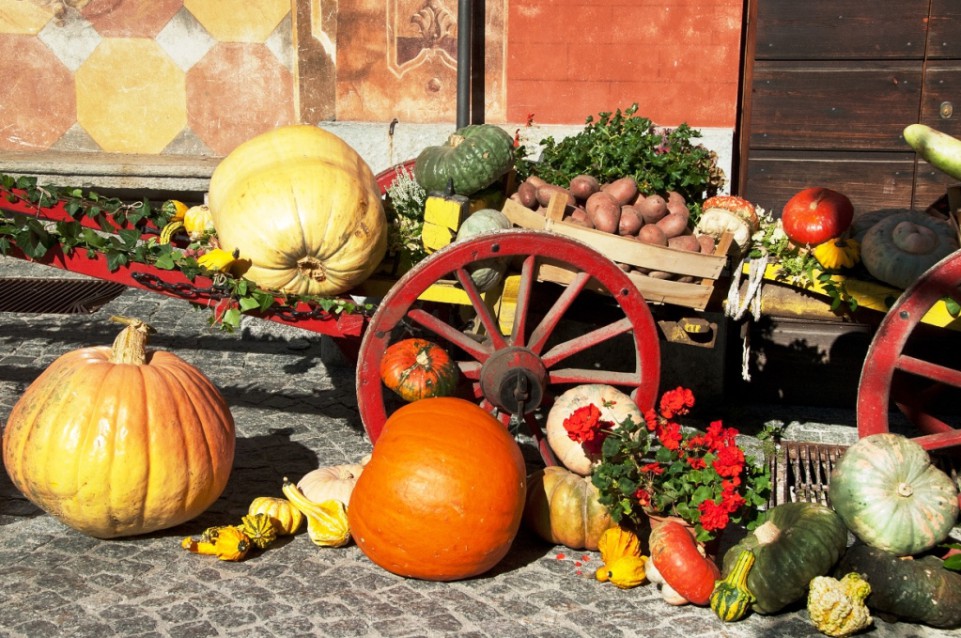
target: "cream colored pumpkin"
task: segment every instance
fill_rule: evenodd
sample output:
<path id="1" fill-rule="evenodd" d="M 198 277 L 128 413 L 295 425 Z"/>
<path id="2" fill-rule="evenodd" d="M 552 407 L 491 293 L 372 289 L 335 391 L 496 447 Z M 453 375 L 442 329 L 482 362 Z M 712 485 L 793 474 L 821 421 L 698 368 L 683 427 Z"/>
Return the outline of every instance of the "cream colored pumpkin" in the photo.
<path id="1" fill-rule="evenodd" d="M 572 440 L 564 426 L 564 421 L 577 409 L 592 403 L 599 408 L 601 420 L 611 422 L 616 427 L 628 417 L 639 423 L 644 421 L 641 411 L 630 397 L 613 386 L 602 384 L 584 384 L 570 389 L 559 396 L 549 411 L 545 429 L 549 445 L 557 458 L 568 469 L 582 476 L 587 476 L 592 472 L 593 464 L 600 459 L 590 457 L 581 443 Z"/>
<path id="2" fill-rule="evenodd" d="M 358 478 L 363 470 L 363 464 L 346 464 L 321 467 L 307 473 L 298 481 L 297 486 L 308 500 L 317 503 L 321 503 L 332 499 L 340 501 L 346 505 L 349 503 L 351 494 Z M 366 461 L 366 457 L 362 462 Z"/>
<path id="3" fill-rule="evenodd" d="M 208 194 L 208 203 L 221 247 L 253 262 L 244 276 L 262 288 L 294 294 L 328 296 L 340 294 L 363 282 L 380 264 L 386 251 L 387 225 L 380 192 L 369 166 L 351 146 L 332 133 L 311 125 L 294 125 L 275 128 L 240 145 L 219 163 L 212 176 Z"/>

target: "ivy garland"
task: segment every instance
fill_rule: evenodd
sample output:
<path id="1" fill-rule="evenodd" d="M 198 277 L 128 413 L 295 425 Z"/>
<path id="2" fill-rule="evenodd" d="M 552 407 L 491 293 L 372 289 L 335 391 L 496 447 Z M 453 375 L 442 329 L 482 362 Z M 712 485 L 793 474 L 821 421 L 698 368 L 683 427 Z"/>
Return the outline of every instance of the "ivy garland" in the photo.
<path id="1" fill-rule="evenodd" d="M 158 242 L 157 236 L 142 239 L 143 231 L 151 225 L 161 230 L 173 216 L 173 206 L 155 206 L 147 199 L 135 202 L 127 202 L 79 188 L 38 185 L 36 177 L 0 175 L 0 194 L 9 202 L 27 201 L 38 211 L 61 204 L 73 220 L 53 222 L 0 210 L 0 254 L 8 255 L 13 245 L 31 259 L 40 259 L 52 248 L 59 245 L 65 255 L 81 249 L 91 258 L 99 254 L 104 255 L 111 273 L 135 261 L 163 271 L 179 270 L 192 283 L 199 274 L 211 278 L 219 292 L 236 302 L 235 306 L 209 320 L 229 332 L 239 327 L 242 313 L 265 312 L 282 304 L 290 306 L 303 302 L 332 315 L 355 313 L 367 314 L 373 311 L 373 304 L 358 304 L 349 299 L 312 296 L 297 296 L 263 290 L 246 278 L 238 278 L 202 269 L 196 258 L 210 247 L 211 237 L 206 237 L 183 248 Z M 81 224 L 84 217 L 96 223 L 100 231 Z"/>

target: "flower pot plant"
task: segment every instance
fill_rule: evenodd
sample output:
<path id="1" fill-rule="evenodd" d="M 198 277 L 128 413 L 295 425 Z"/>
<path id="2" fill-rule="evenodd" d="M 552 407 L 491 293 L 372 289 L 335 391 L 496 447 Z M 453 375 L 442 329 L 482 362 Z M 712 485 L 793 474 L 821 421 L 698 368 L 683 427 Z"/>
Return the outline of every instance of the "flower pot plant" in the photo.
<path id="1" fill-rule="evenodd" d="M 743 524 L 752 527 L 761 507 L 767 503 L 770 487 L 770 474 L 766 465 L 755 463 L 736 442 L 738 431 L 715 420 L 704 430 L 681 426 L 677 418 L 688 414 L 696 401 L 690 389 L 679 387 L 664 394 L 657 407 L 648 411 L 641 423 L 629 418 L 617 425 L 600 420 L 598 409 L 586 405 L 570 416 L 567 424 L 569 435 L 574 441 L 589 441 L 599 451 L 600 459 L 592 473 L 592 481 L 599 491 L 599 501 L 608 507 L 614 520 L 622 524 L 643 526 L 649 517 L 668 516 L 680 518 L 691 527 L 696 539 L 701 542 L 711 541 L 729 524 Z"/>

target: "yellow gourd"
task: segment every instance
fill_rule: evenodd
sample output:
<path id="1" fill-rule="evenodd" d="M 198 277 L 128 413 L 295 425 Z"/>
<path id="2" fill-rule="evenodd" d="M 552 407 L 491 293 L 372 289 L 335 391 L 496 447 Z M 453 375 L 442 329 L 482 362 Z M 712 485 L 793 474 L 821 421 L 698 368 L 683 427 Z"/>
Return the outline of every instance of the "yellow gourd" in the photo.
<path id="1" fill-rule="evenodd" d="M 873 622 L 868 608 L 864 603 L 871 591 L 870 584 L 857 573 L 852 572 L 843 576 L 840 580 L 827 576 L 818 576 L 811 580 L 807 602 L 807 607 L 811 621 L 821 633 L 829 636 L 840 637 L 849 636 L 870 626 Z"/>
<path id="2" fill-rule="evenodd" d="M 285 477 L 282 490 L 287 499 L 298 509 L 302 512 L 307 521 L 308 536 L 314 544 L 323 547 L 341 547 L 347 545 L 351 539 L 350 531 L 345 504 L 339 500 L 331 499 L 318 503 L 313 502 L 306 498 L 297 486 Z"/>
<path id="3" fill-rule="evenodd" d="M 284 497 L 256 497 L 251 503 L 248 509 L 248 514 L 256 514 L 260 513 L 267 514 L 270 518 L 278 535 L 294 535 L 302 525 L 304 518 L 302 512 Z"/>
<path id="4" fill-rule="evenodd" d="M 192 241 L 197 241 L 207 234 L 213 232 L 214 228 L 212 216 L 208 205 L 198 205 L 191 207 L 184 212 L 183 217 L 183 226 Z"/>
<path id="5" fill-rule="evenodd" d="M 609 563 L 623 556 L 640 556 L 642 552 L 640 539 L 634 532 L 618 526 L 607 529 L 603 532 L 598 542 L 598 547 L 603 563 Z"/>
<path id="6" fill-rule="evenodd" d="M 598 547 L 604 565 L 595 571 L 595 578 L 602 582 L 611 582 L 616 586 L 623 589 L 631 588 L 641 584 L 646 578 L 646 568 L 648 557 L 642 555 L 641 543 L 639 537 L 633 532 L 617 526 L 608 529 L 603 532 L 598 542 Z"/>
<path id="7" fill-rule="evenodd" d="M 251 260 L 252 264 L 245 276 L 261 288 L 299 295 L 335 296 L 361 283 L 379 266 L 387 250 L 387 224 L 380 191 L 370 167 L 354 149 L 334 134 L 314 125 L 281 126 L 244 142 L 225 157 L 215 169 L 208 190 L 208 203 L 221 247 Z"/>
<path id="8" fill-rule="evenodd" d="M 180 544 L 183 548 L 193 553 L 216 556 L 219 560 L 228 561 L 239 561 L 245 558 L 252 544 L 250 538 L 236 526 L 222 526 L 209 528 L 202 534 L 199 540 L 191 537 L 184 538 Z"/>
<path id="9" fill-rule="evenodd" d="M 860 246 L 856 240 L 840 238 L 827 241 L 814 247 L 812 253 L 819 263 L 827 270 L 836 270 L 842 268 L 850 268 L 856 265 L 860 259 Z"/>
<path id="10" fill-rule="evenodd" d="M 271 545 L 276 539 L 277 535 L 277 531 L 273 524 L 269 515 L 265 513 L 243 515 L 241 524 L 239 528 L 251 541 L 258 549 L 265 549 Z"/>

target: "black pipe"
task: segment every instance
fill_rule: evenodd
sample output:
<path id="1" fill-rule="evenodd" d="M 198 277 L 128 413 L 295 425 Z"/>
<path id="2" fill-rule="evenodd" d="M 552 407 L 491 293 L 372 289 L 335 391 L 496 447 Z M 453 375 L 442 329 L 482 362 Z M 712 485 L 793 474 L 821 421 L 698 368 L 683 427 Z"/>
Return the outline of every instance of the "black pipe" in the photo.
<path id="1" fill-rule="evenodd" d="M 473 11 L 472 0 L 458 0 L 457 72 L 457 129 L 462 128 L 470 124 L 471 90 L 471 54 Z"/>

